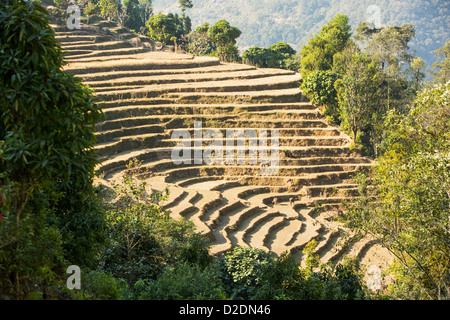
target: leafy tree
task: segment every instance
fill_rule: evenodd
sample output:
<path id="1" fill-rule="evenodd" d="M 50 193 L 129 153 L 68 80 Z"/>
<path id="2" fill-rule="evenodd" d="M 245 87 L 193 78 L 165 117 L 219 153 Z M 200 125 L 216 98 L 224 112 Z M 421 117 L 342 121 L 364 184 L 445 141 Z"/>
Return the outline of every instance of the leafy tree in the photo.
<path id="1" fill-rule="evenodd" d="M 62 250 L 64 246 L 75 255 L 74 260 L 81 263 L 93 251 L 89 250 L 83 255 L 83 250 L 92 246 L 97 233 L 101 227 L 101 216 L 93 217 L 96 206 L 92 201 L 94 194 L 92 183 L 94 167 L 97 162 L 93 147 L 95 142 L 94 125 L 101 114 L 90 90 L 78 79 L 62 70 L 63 53 L 50 25 L 47 11 L 36 1 L 14 1 L 8 0 L 0 3 L 1 48 L 0 53 L 0 93 L 2 97 L 0 104 L 2 126 L 0 128 L 0 193 L 6 195 L 0 211 L 4 213 L 1 224 L 1 279 L 12 279 L 3 283 L 2 292 L 17 298 L 23 297 L 31 290 L 46 286 L 52 277 L 57 277 L 64 257 Z M 72 232 L 80 222 L 86 223 L 85 233 L 82 238 Z M 70 246 L 69 242 L 80 244 L 79 250 Z M 63 238 L 62 222 L 68 232 Z"/>
<path id="2" fill-rule="evenodd" d="M 405 71 L 407 70 L 413 58 L 413 54 L 409 52 L 409 48 L 408 44 L 415 35 L 414 27 L 409 24 L 401 26 L 396 26 L 384 27 L 378 32 L 373 34 L 372 38 L 368 42 L 366 52 L 371 55 L 372 59 L 378 63 L 382 70 L 385 83 L 386 99 L 387 108 L 402 110 L 403 114 L 407 112 L 404 108 L 408 103 L 412 101 L 413 95 L 408 93 L 408 82 Z"/>
<path id="3" fill-rule="evenodd" d="M 213 43 L 209 40 L 207 36 L 207 32 L 209 28 L 209 23 L 205 22 L 193 31 L 189 33 L 188 38 L 188 51 L 196 55 L 208 55 L 212 53 L 215 49 Z"/>
<path id="4" fill-rule="evenodd" d="M 141 33 L 145 33 L 145 27 L 147 23 L 147 22 L 153 14 L 152 1 L 150 0 L 139 0 L 139 12 L 141 21 L 140 23 L 141 27 L 140 31 Z"/>
<path id="5" fill-rule="evenodd" d="M 405 116 L 397 117 L 386 153 L 377 160 L 376 164 L 368 174 L 361 174 L 357 181 L 363 186 L 360 190 L 361 198 L 350 204 L 347 213 L 348 225 L 361 232 L 370 234 L 392 253 L 398 262 L 395 270 L 397 278 L 390 289 L 393 296 L 404 299 L 448 299 L 450 286 L 449 276 L 450 268 L 449 225 L 450 173 L 448 169 L 450 162 L 449 152 L 450 148 L 449 139 L 450 108 L 447 97 L 450 83 L 423 90 L 416 98 L 409 114 Z"/>
<path id="6" fill-rule="evenodd" d="M 262 281 L 265 270 L 273 261 L 269 253 L 257 248 L 243 247 L 235 247 L 233 251 L 226 255 L 221 263 L 222 273 L 222 281 L 224 284 L 224 289 L 233 300 L 240 297 L 244 299 L 251 299 L 256 293 L 257 289 L 262 283 Z"/>
<path id="7" fill-rule="evenodd" d="M 297 54 L 292 55 L 288 58 L 284 60 L 284 67 L 285 69 L 297 72 L 299 72 L 301 65 L 301 57 L 300 53 L 295 53 Z"/>
<path id="8" fill-rule="evenodd" d="M 409 24 L 401 26 L 390 26 L 382 28 L 379 32 L 373 33 L 371 38 L 368 43 L 367 47 L 367 51 L 381 66 L 388 74 L 394 74 L 402 62 L 409 64 L 413 57 L 409 50 L 408 44 L 415 35 L 415 30 L 413 26 Z"/>
<path id="9" fill-rule="evenodd" d="M 218 20 L 213 26 L 209 27 L 208 31 L 208 37 L 218 45 L 216 46 L 236 45 L 236 39 L 241 35 L 241 31 L 237 28 L 232 26 L 225 20 Z"/>
<path id="10" fill-rule="evenodd" d="M 410 66 L 409 67 L 408 72 L 410 76 L 410 86 L 411 90 L 415 93 L 419 91 L 420 91 L 421 88 L 426 75 L 425 73 L 426 65 L 424 61 L 420 58 L 419 57 L 415 57 L 411 62 Z"/>
<path id="11" fill-rule="evenodd" d="M 195 232 L 195 227 L 191 221 L 171 219 L 168 212 L 163 212 L 158 202 L 165 200 L 166 195 L 159 193 L 147 194 L 145 182 L 136 182 L 131 174 L 126 174 L 120 182 L 113 185 L 115 202 L 107 204 L 109 243 L 103 249 L 101 255 L 101 270 L 110 273 L 116 277 L 126 279 L 131 288 L 141 279 L 156 279 L 166 266 L 182 263 L 196 264 L 203 267 L 211 262 L 208 252 L 206 239 Z"/>
<path id="12" fill-rule="evenodd" d="M 168 13 L 167 15 L 161 14 L 152 17 L 148 20 L 147 24 L 149 31 L 149 36 L 153 39 L 167 44 L 175 42 L 172 41 L 179 41 L 185 38 L 185 35 L 189 34 L 191 30 L 191 21 L 189 17 L 185 15 L 178 16 L 178 14 Z"/>
<path id="13" fill-rule="evenodd" d="M 100 12 L 98 5 L 94 2 L 90 0 L 91 1 L 88 1 L 83 11 L 84 13 L 87 17 L 87 24 L 89 24 L 89 20 L 90 16 L 97 14 Z"/>
<path id="14" fill-rule="evenodd" d="M 203 23 L 194 30 L 199 33 L 203 33 L 207 34 L 207 33 L 209 29 L 209 23 L 207 22 L 205 22 Z"/>
<path id="15" fill-rule="evenodd" d="M 185 9 L 189 9 L 193 8 L 193 5 L 192 0 L 179 0 L 178 3 L 179 1 L 179 6 L 183 13 L 184 15 L 184 12 L 187 10 Z"/>
<path id="16" fill-rule="evenodd" d="M 314 239 L 307 243 L 302 252 L 305 257 L 305 262 L 307 270 L 308 273 L 312 273 L 315 268 L 319 267 L 320 263 L 319 255 L 315 253 L 314 252 L 317 246 L 317 241 Z"/>
<path id="17" fill-rule="evenodd" d="M 332 117 L 334 121 L 338 121 L 340 116 L 338 102 L 338 95 L 335 87 L 335 83 L 340 77 L 340 75 L 331 71 L 314 71 L 305 79 L 300 87 L 302 91 L 311 101 L 314 104 L 325 107 L 324 114 Z"/>
<path id="18" fill-rule="evenodd" d="M 239 50 L 237 46 L 233 45 L 228 45 L 224 46 L 220 46 L 216 47 L 215 54 L 219 57 L 220 57 L 221 61 L 230 62 L 240 62 Z"/>
<path id="19" fill-rule="evenodd" d="M 336 299 L 359 299 L 365 296 L 358 264 L 353 261 L 345 261 L 337 266 L 325 265 L 319 267 L 319 261 L 317 255 L 313 253 L 316 244 L 312 241 L 305 250 L 305 254 L 309 257 L 307 269 L 301 268 L 292 255 L 286 252 L 277 258 L 272 258 L 269 253 L 259 249 L 246 247 L 237 247 L 218 261 L 220 269 L 220 276 L 222 280 L 224 292 L 232 299 L 254 299 L 258 300 L 287 299 L 301 300 Z M 313 271 L 314 267 L 318 271 Z"/>
<path id="20" fill-rule="evenodd" d="M 270 49 L 275 52 L 281 54 L 286 58 L 288 58 L 297 53 L 296 52 L 290 45 L 289 45 L 284 42 L 281 41 L 277 43 L 270 46 Z"/>
<path id="21" fill-rule="evenodd" d="M 240 36 L 242 32 L 237 28 L 232 26 L 225 20 L 219 20 L 212 26 L 207 30 L 207 35 L 210 40 L 215 43 L 217 53 L 222 61 L 229 59 L 230 61 L 230 57 L 235 57 L 237 52 L 236 39 Z"/>
<path id="22" fill-rule="evenodd" d="M 294 49 L 284 42 L 280 42 L 275 44 L 268 48 L 253 47 L 245 50 L 242 57 L 251 63 L 256 65 L 261 68 L 286 68 L 286 60 L 292 57 L 296 53 Z"/>
<path id="23" fill-rule="evenodd" d="M 142 281 L 138 283 L 139 299 L 148 300 L 220 300 L 224 295 L 221 282 L 218 271 L 215 265 L 211 265 L 204 268 L 197 265 L 179 264 L 179 265 L 167 267 L 157 279 L 153 281 Z"/>
<path id="24" fill-rule="evenodd" d="M 380 99 L 380 80 L 375 63 L 370 61 L 368 57 L 364 55 L 357 55 L 353 57 L 352 63 L 348 67 L 346 74 L 339 80 L 335 83 L 342 115 L 342 119 L 345 124 L 353 135 L 353 139 L 356 140 L 356 136 L 359 130 L 363 129 L 369 122 L 374 112 L 379 111 Z"/>
<path id="25" fill-rule="evenodd" d="M 354 41 L 349 41 L 346 47 L 340 52 L 336 53 L 333 57 L 333 64 L 332 71 L 338 74 L 342 75 L 346 73 L 348 66 L 352 63 L 353 57 L 362 53 L 362 52 Z"/>
<path id="26" fill-rule="evenodd" d="M 316 294 L 315 299 L 319 298 L 327 300 L 335 299 L 338 300 L 358 300 L 367 298 L 367 294 L 363 282 L 359 263 L 356 258 L 352 258 L 344 257 L 343 262 L 336 265 L 326 264 L 328 265 L 322 265 L 320 272 L 312 273 L 308 280 L 310 284 L 310 290 L 305 290 L 305 295 Z M 322 288 L 319 292 L 314 292 L 317 287 Z"/>
<path id="27" fill-rule="evenodd" d="M 354 36 L 354 40 L 363 47 L 365 47 L 370 39 L 372 39 L 373 35 L 381 31 L 381 28 L 376 28 L 374 25 L 367 22 L 361 22 L 357 28 Z"/>
<path id="28" fill-rule="evenodd" d="M 446 44 L 442 47 L 432 52 L 438 57 L 437 61 L 433 65 L 434 72 L 433 76 L 434 82 L 439 83 L 447 83 L 450 79 L 450 40 L 447 40 Z"/>
<path id="29" fill-rule="evenodd" d="M 125 26 L 126 27 L 135 31 L 139 31 L 142 26 L 145 26 L 145 24 L 142 24 L 142 20 L 140 16 L 140 9 L 141 11 L 139 0 L 124 0 L 123 5 L 125 9 L 126 14 L 128 18 L 126 19 Z"/>
<path id="30" fill-rule="evenodd" d="M 167 44 L 176 33 L 176 25 L 174 20 L 168 16 L 161 13 L 160 14 L 151 16 L 147 23 L 148 30 L 148 35 L 154 40 L 162 42 Z"/>
<path id="31" fill-rule="evenodd" d="M 100 0 L 98 4 L 100 9 L 100 14 L 103 18 L 107 18 L 108 19 L 113 20 L 117 19 L 120 7 L 120 2 L 117 0 Z"/>
<path id="32" fill-rule="evenodd" d="M 65 11 L 70 4 L 71 6 L 71 0 L 54 0 L 54 3 L 56 7 L 60 9 Z"/>
<path id="33" fill-rule="evenodd" d="M 305 80 L 311 71 L 319 70 L 325 71 L 327 70 L 331 70 L 333 65 L 333 58 L 335 54 L 341 51 L 346 47 L 351 35 L 348 16 L 338 14 L 320 30 L 320 32 L 309 40 L 308 44 L 303 46 L 301 52 L 302 57 L 300 73 Z"/>
<path id="34" fill-rule="evenodd" d="M 109 274 L 100 271 L 94 270 L 88 270 L 87 272 L 83 272 L 82 278 L 83 283 L 81 289 L 82 295 L 81 299 L 92 300 L 119 300 L 126 299 L 129 294 L 129 290 L 128 286 L 124 280 L 115 278 Z"/>
<path id="35" fill-rule="evenodd" d="M 255 65 L 260 68 L 270 68 L 278 66 L 278 61 L 276 55 L 272 50 L 268 48 L 253 47 L 244 51 L 242 58 Z"/>
<path id="36" fill-rule="evenodd" d="M 179 16 L 177 15 L 179 14 L 168 13 L 167 16 L 168 18 L 173 20 L 175 25 L 176 30 L 174 36 L 178 39 L 179 39 L 184 35 L 188 35 L 191 30 L 191 21 L 189 17 L 185 15 Z"/>

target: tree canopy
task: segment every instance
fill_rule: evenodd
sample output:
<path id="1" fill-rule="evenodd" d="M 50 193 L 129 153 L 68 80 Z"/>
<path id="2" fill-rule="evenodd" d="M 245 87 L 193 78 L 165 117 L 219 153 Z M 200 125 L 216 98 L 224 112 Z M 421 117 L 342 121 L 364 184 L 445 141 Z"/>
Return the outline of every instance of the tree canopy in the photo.
<path id="1" fill-rule="evenodd" d="M 0 45 L 0 90 L 2 97 L 0 104 L 1 125 L 0 130 L 0 193 L 6 195 L 2 205 L 3 218 L 0 226 L 1 250 L 0 259 L 2 279 L 12 279 L 2 282 L 2 292 L 17 298 L 23 297 L 38 279 L 44 280 L 41 273 L 46 270 L 49 276 L 56 274 L 54 270 L 70 254 L 72 261 L 88 264 L 95 254 L 95 242 L 101 230 L 101 215 L 94 215 L 97 206 L 91 201 L 94 193 L 92 182 L 96 157 L 93 148 L 95 142 L 94 125 L 101 115 L 100 108 L 96 103 L 91 90 L 79 79 L 62 70 L 63 52 L 49 23 L 47 12 L 38 1 L 7 1 L 0 2 Z M 80 231 L 77 219 L 86 221 L 89 226 Z"/>
<path id="2" fill-rule="evenodd" d="M 148 32 L 149 37 L 157 41 L 165 43 L 169 43 L 176 33 L 176 26 L 175 22 L 173 18 L 161 13 L 160 14 L 151 16 L 147 22 Z"/>
<path id="3" fill-rule="evenodd" d="M 209 27 L 207 31 L 207 35 L 208 39 L 214 43 L 215 47 L 215 51 L 222 61 L 235 61 L 239 59 L 239 54 L 238 49 L 236 46 L 236 39 L 240 36 L 242 32 L 238 28 L 231 26 L 229 22 L 223 19 L 216 22 L 213 26 Z"/>
<path id="4" fill-rule="evenodd" d="M 360 190 L 362 198 L 349 206 L 347 221 L 350 226 L 365 233 L 369 233 L 377 239 L 397 257 L 395 267 L 392 271 L 396 274 L 396 278 L 390 288 L 390 293 L 393 297 L 401 299 L 448 299 L 450 285 L 448 276 L 450 267 L 449 260 L 450 254 L 448 242 L 449 232 L 448 226 L 450 213 L 450 176 L 448 168 L 450 164 L 450 138 L 449 134 L 450 110 L 447 96 L 450 83 L 438 85 L 420 92 L 407 116 L 403 118 L 393 115 L 389 118 L 392 133 L 386 142 L 385 151 L 377 160 L 373 169 L 366 175 L 361 175 L 358 180 L 361 186 Z"/>
<path id="5" fill-rule="evenodd" d="M 349 21 L 348 17 L 342 14 L 338 14 L 324 26 L 322 28 L 318 34 L 317 34 L 309 40 L 308 44 L 303 46 L 301 52 L 302 59 L 300 72 L 303 78 L 306 78 L 313 71 L 319 70 L 323 71 L 332 69 L 334 55 L 342 51 L 346 47 L 351 36 Z"/>

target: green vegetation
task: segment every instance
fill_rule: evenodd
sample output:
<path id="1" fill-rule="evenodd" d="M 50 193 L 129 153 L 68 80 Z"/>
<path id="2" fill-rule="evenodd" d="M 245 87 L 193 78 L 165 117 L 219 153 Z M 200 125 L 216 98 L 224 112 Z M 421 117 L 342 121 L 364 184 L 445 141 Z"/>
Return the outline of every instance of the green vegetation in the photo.
<path id="1" fill-rule="evenodd" d="M 379 148 L 389 131 L 384 124 L 390 111 L 402 115 L 408 114 L 416 94 L 425 87 L 425 63 L 410 51 L 409 44 L 415 34 L 414 26 L 410 25 L 384 27 L 379 29 L 373 28 L 364 23 L 359 26 L 354 37 L 350 39 L 349 21 L 345 16 L 337 15 L 314 36 L 301 50 L 300 72 L 304 79 L 301 88 L 314 104 L 324 107 L 324 113 L 330 121 L 338 124 L 352 136 L 355 141 L 363 135 L 363 141 L 357 141 L 363 151 L 368 154 L 377 157 L 379 153 Z M 445 58 L 434 64 L 437 71 L 436 78 L 445 73 Z"/>
<path id="2" fill-rule="evenodd" d="M 254 47 L 248 49 L 244 51 L 242 57 L 246 63 L 255 65 L 260 68 L 274 68 L 289 69 L 290 65 L 289 62 L 296 53 L 294 49 L 284 42 L 280 42 L 275 44 L 268 48 L 264 48 Z"/>
<path id="3" fill-rule="evenodd" d="M 215 55 L 219 56 L 222 61 L 227 61 L 231 62 L 236 61 L 240 58 L 239 57 L 238 49 L 236 45 L 236 39 L 241 35 L 241 31 L 237 28 L 230 25 L 228 21 L 224 20 L 219 20 L 212 26 L 208 28 L 207 35 L 208 39 L 214 44 L 215 48 Z"/>
<path id="4" fill-rule="evenodd" d="M 239 62 L 241 59 L 236 43 L 236 39 L 241 35 L 241 31 L 235 27 L 231 26 L 226 20 L 219 20 L 211 27 L 207 21 L 186 36 L 186 44 L 184 47 L 185 50 L 195 55 L 206 55 L 219 57 L 221 61 L 232 62 Z"/>
<path id="5" fill-rule="evenodd" d="M 124 9 L 128 18 L 125 21 L 125 26 L 130 29 L 136 32 L 140 32 L 145 28 L 146 24 L 150 17 L 153 13 L 152 8 L 152 4 L 150 0 L 124 0 L 123 3 Z"/>
<path id="6" fill-rule="evenodd" d="M 247 0 L 237 4 L 232 1 L 220 1 L 220 5 L 215 0 L 202 0 L 200 6 L 195 3 L 189 14 L 195 27 L 205 21 L 215 21 L 224 18 L 243 32 L 237 44 L 242 52 L 251 47 L 269 47 L 273 44 L 282 41 L 288 44 L 298 51 L 333 17 L 339 13 L 348 16 L 353 32 L 363 21 L 370 21 L 372 15 L 367 12 L 370 5 L 378 5 L 380 10 L 380 25 L 391 26 L 409 24 L 414 25 L 417 34 L 410 48 L 426 62 L 428 69 L 433 64 L 434 58 L 432 51 L 444 46 L 449 36 L 448 23 L 449 10 L 447 2 L 443 1 L 414 0 L 410 1 L 380 1 L 376 2 L 340 0 L 336 1 L 286 0 Z M 173 9 L 179 0 L 153 0 L 153 5 L 156 11 L 167 12 Z"/>
<path id="7" fill-rule="evenodd" d="M 448 299 L 450 286 L 449 275 L 450 271 L 449 229 L 450 205 L 450 170 L 450 138 L 449 134 L 450 110 L 447 96 L 450 88 L 450 83 L 423 90 L 417 97 L 409 113 L 404 117 L 390 115 L 390 135 L 383 147 L 384 153 L 377 160 L 375 167 L 367 174 L 361 174 L 359 178 L 361 199 L 349 205 L 346 220 L 349 225 L 360 232 L 371 234 L 395 255 L 397 259 L 392 271 L 396 278 L 389 289 L 389 293 L 393 298 L 406 299 Z"/>
<path id="8" fill-rule="evenodd" d="M 175 35 L 176 31 L 176 27 L 175 22 L 172 18 L 162 14 L 161 14 L 151 16 L 149 20 L 147 21 L 147 25 L 149 30 L 148 34 L 150 38 L 163 43 L 169 43 Z"/>
<path id="9" fill-rule="evenodd" d="M 303 46 L 301 52 L 302 59 L 300 73 L 305 80 L 311 72 L 319 70 L 322 71 L 331 70 L 333 65 L 333 59 L 335 54 L 341 52 L 346 46 L 351 36 L 348 16 L 338 14 L 320 30 L 320 32 L 309 40 L 307 45 Z"/>
<path id="10" fill-rule="evenodd" d="M 389 297 L 399 299 L 448 299 L 449 293 L 450 256 L 448 223 L 450 218 L 449 134 L 450 110 L 448 99 L 449 85 L 446 76 L 448 61 L 446 46 L 436 51 L 440 59 L 435 63 L 434 79 L 428 83 L 424 81 L 425 64 L 422 59 L 414 56 L 409 49 L 409 43 L 416 33 L 412 25 L 392 26 L 376 29 L 361 23 L 353 40 L 347 40 L 346 47 L 336 46 L 336 38 L 327 37 L 326 32 L 330 23 L 303 48 L 301 66 L 307 70 L 300 70 L 306 77 L 302 85 L 303 92 L 315 103 L 324 106 L 327 114 L 332 114 L 331 120 L 339 123 L 353 138 L 355 147 L 376 158 L 374 167 L 360 172 L 357 178 L 361 198 L 347 203 L 347 209 L 341 219 L 353 230 L 362 234 L 369 234 L 376 239 L 397 258 L 388 272 L 395 278 L 387 290 Z"/>
<path id="11" fill-rule="evenodd" d="M 434 51 L 438 58 L 438 60 L 433 64 L 434 72 L 433 77 L 437 83 L 447 83 L 450 79 L 450 40 L 447 40 L 446 44 L 442 47 Z"/>
<path id="12" fill-rule="evenodd" d="M 119 9 L 121 8 L 120 3 L 119 1 L 115 0 L 99 0 L 98 7 L 99 5 L 100 10 L 100 14 L 103 18 L 107 18 L 108 19 L 113 20 L 117 19 L 120 12 Z"/>
<path id="13" fill-rule="evenodd" d="M 275 260 L 266 252 L 254 249 L 238 247 L 222 259 L 209 256 L 207 239 L 195 231 L 193 223 L 184 219 L 175 220 L 158 205 L 165 198 L 165 194 L 148 192 L 145 183 L 135 181 L 133 175 L 136 163 L 130 163 L 129 173 L 109 189 L 93 186 L 95 160 L 94 147 L 94 123 L 102 115 L 92 93 L 81 81 L 62 70 L 62 51 L 49 24 L 47 13 L 38 2 L 8 0 L 0 5 L 0 24 L 2 28 L 1 67 L 0 87 L 4 98 L 1 103 L 2 126 L 0 133 L 1 196 L 0 249 L 1 298 L 6 299 L 209 299 L 245 298 L 284 299 L 302 298 L 349 299 L 364 297 L 358 271 L 352 266 L 303 271 L 289 254 Z M 220 22 L 210 33 L 218 47 L 232 46 L 239 31 Z M 82 289 L 70 291 L 65 285 L 66 276 L 65 269 L 72 263 L 82 268 Z M 344 285 L 350 278 L 355 281 L 352 286 Z M 307 284 L 315 290 L 309 292 Z"/>

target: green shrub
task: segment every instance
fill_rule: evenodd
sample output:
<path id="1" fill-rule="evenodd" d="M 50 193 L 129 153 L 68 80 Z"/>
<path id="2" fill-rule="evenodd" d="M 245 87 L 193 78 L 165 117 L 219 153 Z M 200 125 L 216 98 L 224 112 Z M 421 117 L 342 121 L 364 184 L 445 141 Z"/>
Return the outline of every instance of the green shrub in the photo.
<path id="1" fill-rule="evenodd" d="M 139 290 L 140 294 L 139 298 L 146 300 L 214 300 L 223 299 L 224 295 L 217 267 L 213 264 L 205 268 L 198 265 L 193 265 L 184 263 L 171 267 L 167 267 L 155 281 L 141 282 Z"/>
<path id="2" fill-rule="evenodd" d="M 335 88 L 335 82 L 340 78 L 339 74 L 329 71 L 313 71 L 304 80 L 300 88 L 305 95 L 310 99 L 313 104 L 326 107 L 324 113 L 327 116 L 331 116 L 335 123 L 339 120 L 339 109 L 337 92 Z"/>
<path id="3" fill-rule="evenodd" d="M 101 252 L 101 268 L 116 277 L 126 279 L 131 287 L 140 279 L 155 280 L 167 266 L 185 262 L 192 265 L 197 264 L 204 266 L 208 265 L 211 260 L 207 249 L 208 243 L 204 237 L 195 232 L 195 227 L 192 222 L 184 219 L 176 220 L 170 217 L 168 212 L 162 210 L 158 203 L 168 196 L 161 193 L 147 194 L 145 182 L 135 182 L 131 175 L 123 178 L 122 182 L 114 185 L 116 201 L 107 205 L 107 216 L 109 227 L 108 243 Z"/>
<path id="4" fill-rule="evenodd" d="M 118 279 L 104 272 L 93 270 L 81 275 L 81 286 L 83 294 L 85 299 L 100 300 L 120 300 L 126 298 L 128 291 L 128 287 L 126 281 L 122 279 Z"/>

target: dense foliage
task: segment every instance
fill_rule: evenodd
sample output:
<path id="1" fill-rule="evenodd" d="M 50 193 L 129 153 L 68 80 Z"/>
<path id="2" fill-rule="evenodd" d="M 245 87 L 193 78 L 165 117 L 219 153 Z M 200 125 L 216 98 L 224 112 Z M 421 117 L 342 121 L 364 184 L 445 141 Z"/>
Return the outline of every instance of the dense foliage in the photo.
<path id="1" fill-rule="evenodd" d="M 292 47 L 282 41 L 267 48 L 252 47 L 244 51 L 242 55 L 244 62 L 255 65 L 260 68 L 274 68 L 289 69 L 291 66 L 289 62 L 291 61 L 293 56 L 297 53 Z M 295 68 L 294 71 L 298 71 L 298 68 Z"/>
<path id="2" fill-rule="evenodd" d="M 319 70 L 324 71 L 332 69 L 335 54 L 339 53 L 346 47 L 351 36 L 349 21 L 348 17 L 339 13 L 325 25 L 322 28 L 319 33 L 313 36 L 308 42 L 308 44 L 303 46 L 301 52 L 302 58 L 300 72 L 303 78 L 306 79 L 311 72 Z"/>
<path id="3" fill-rule="evenodd" d="M 0 3 L 0 92 L 3 98 L 0 103 L 0 259 L 0 299 L 363 299 L 372 298 L 362 282 L 362 273 L 356 260 L 346 259 L 338 265 L 322 265 L 315 251 L 317 243 L 313 240 L 303 248 L 306 267 L 301 267 L 291 254 L 286 253 L 277 258 L 263 250 L 238 246 L 220 258 L 209 256 L 209 241 L 196 231 L 192 221 L 174 219 L 159 206 L 168 193 L 152 193 L 145 184 L 134 179 L 134 168 L 111 188 L 94 187 L 94 123 L 102 115 L 91 90 L 78 79 L 62 71 L 63 55 L 50 26 L 47 13 L 36 1 L 6 0 Z M 324 106 L 329 121 L 338 123 L 352 135 L 356 146 L 376 158 L 375 167 L 357 175 L 360 197 L 347 204 L 347 210 L 339 216 L 354 231 L 374 237 L 398 259 L 388 271 L 394 278 L 386 293 L 394 299 L 448 299 L 450 295 L 450 170 L 450 118 L 448 70 L 449 60 L 448 42 L 436 51 L 437 58 L 432 82 L 424 82 L 425 62 L 413 54 L 409 46 L 417 30 L 410 24 L 377 28 L 361 23 L 352 40 L 348 16 L 336 15 L 311 38 L 298 55 L 290 45 L 279 42 L 267 48 L 252 47 L 245 52 L 244 58 L 260 66 L 300 70 L 304 78 L 301 88 L 314 104 Z M 135 30 L 144 28 L 157 40 L 168 43 L 184 41 L 194 54 L 216 55 L 223 61 L 238 61 L 240 57 L 236 44 L 242 32 L 222 18 L 212 26 L 205 23 L 191 32 L 190 18 L 184 13 L 193 7 L 193 0 L 178 0 L 182 14 L 152 15 L 151 1 L 92 0 L 86 2 L 91 11 L 119 21 Z M 66 267 L 73 263 L 82 267 L 82 289 L 70 291 L 66 287 Z M 63 8 L 68 2 L 61 0 L 54 3 Z"/>
<path id="4" fill-rule="evenodd" d="M 390 289 L 393 297 L 411 299 L 448 299 L 450 294 L 450 247 L 449 243 L 450 235 L 449 225 L 450 217 L 450 127 L 450 108 L 448 96 L 450 83 L 435 86 L 420 93 L 415 100 L 407 117 L 390 117 L 391 133 L 383 148 L 387 151 L 378 158 L 375 167 L 366 175 L 362 173 L 359 177 L 361 199 L 350 205 L 346 217 L 349 225 L 359 231 L 372 234 L 397 257 L 397 264 L 394 270 L 396 278 Z"/>
<path id="5" fill-rule="evenodd" d="M 311 103 L 321 106 L 325 106 L 324 114 L 328 116 L 334 117 L 333 121 L 336 121 L 339 114 L 338 107 L 338 97 L 337 92 L 335 86 L 336 81 L 339 79 L 340 75 L 332 71 L 327 71 L 315 70 L 303 81 L 301 86 L 302 92 L 310 98 Z"/>
<path id="6" fill-rule="evenodd" d="M 94 124 L 101 114 L 91 92 L 80 80 L 62 71 L 62 51 L 54 36 L 54 31 L 49 25 L 47 13 L 37 2 L 25 1 L 3 1 L 0 5 L 0 66 L 1 119 L 0 134 L 0 189 L 4 202 L 0 204 L 3 215 L 0 225 L 0 271 L 2 296 L 22 298 L 32 293 L 35 287 L 43 288 L 44 297 L 48 292 L 47 282 L 60 276 L 63 261 L 67 260 L 83 265 L 90 265 L 95 256 L 97 244 L 101 244 L 103 225 L 103 216 L 97 212 L 98 206 L 92 199 L 95 193 L 92 183 L 94 166 L 97 161 L 92 147 L 95 142 Z"/>

